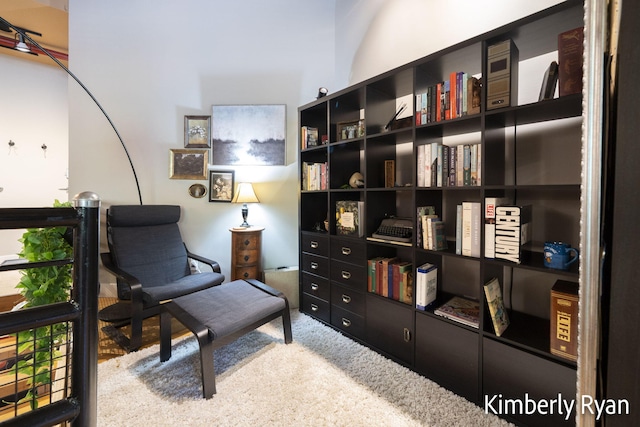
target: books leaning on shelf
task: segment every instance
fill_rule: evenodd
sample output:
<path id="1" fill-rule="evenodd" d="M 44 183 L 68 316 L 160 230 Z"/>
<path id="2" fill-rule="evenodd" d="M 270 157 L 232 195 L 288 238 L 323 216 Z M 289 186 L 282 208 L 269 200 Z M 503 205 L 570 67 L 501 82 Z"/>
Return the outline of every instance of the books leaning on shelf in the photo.
<path id="1" fill-rule="evenodd" d="M 328 189 L 328 183 L 327 162 L 318 163 L 304 162 L 302 168 L 302 191 L 309 191 L 324 190 Z"/>
<path id="2" fill-rule="evenodd" d="M 363 237 L 363 224 L 364 202 L 358 201 L 345 200 L 343 201 L 336 201 L 336 234 L 346 236 Z"/>
<path id="3" fill-rule="evenodd" d="M 484 290 L 495 333 L 497 336 L 501 336 L 509 325 L 510 321 L 506 310 L 504 304 L 500 283 L 498 278 L 493 278 L 484 285 Z"/>
<path id="4" fill-rule="evenodd" d="M 495 244 L 495 258 L 510 261 L 519 264 L 522 262 L 522 247 L 531 240 L 532 222 L 532 205 L 521 206 L 506 205 L 496 207 Z"/>
<path id="5" fill-rule="evenodd" d="M 550 337 L 550 353 L 573 361 L 577 361 L 578 307 L 578 283 L 561 280 L 557 280 L 554 285 L 551 291 Z"/>
<path id="6" fill-rule="evenodd" d="M 428 87 L 424 91 L 415 94 L 415 124 L 418 126 L 430 123 L 459 118 L 467 115 L 480 113 L 481 84 L 478 78 L 472 76 L 465 72 L 460 71 L 458 72 L 451 72 L 448 79 L 437 83 Z"/>
<path id="7" fill-rule="evenodd" d="M 318 128 L 307 126 L 301 126 L 301 149 L 305 149 L 309 147 L 318 146 Z"/>
<path id="8" fill-rule="evenodd" d="M 479 328 L 479 305 L 478 301 L 473 300 L 466 298 L 455 296 L 446 303 L 439 307 L 433 313 L 459 323 L 475 328 Z"/>
<path id="9" fill-rule="evenodd" d="M 372 293 L 407 304 L 412 304 L 413 285 L 414 281 L 412 270 L 412 264 L 394 257 L 377 257 L 368 260 L 367 264 L 368 268 L 367 273 L 367 290 Z"/>
<path id="10" fill-rule="evenodd" d="M 437 284 L 438 270 L 436 265 L 430 263 L 426 263 L 416 268 L 416 308 L 424 311 L 436 299 L 437 293 Z"/>
<path id="11" fill-rule="evenodd" d="M 462 144 L 449 146 L 438 143 L 418 145 L 416 159 L 417 187 L 448 187 L 479 186 L 481 182 L 481 144 Z"/>
<path id="12" fill-rule="evenodd" d="M 423 249 L 438 251 L 444 250 L 448 248 L 445 232 L 445 226 L 444 222 L 440 220 L 438 216 L 434 214 L 426 214 L 420 216 L 419 219 L 421 226 L 422 237 L 421 240 Z"/>

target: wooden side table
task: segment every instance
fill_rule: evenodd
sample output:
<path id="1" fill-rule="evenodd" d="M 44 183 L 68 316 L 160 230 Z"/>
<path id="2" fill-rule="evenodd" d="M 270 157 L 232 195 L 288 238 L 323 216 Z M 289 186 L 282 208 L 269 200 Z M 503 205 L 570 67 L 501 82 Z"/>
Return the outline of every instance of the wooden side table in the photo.
<path id="1" fill-rule="evenodd" d="M 261 262 L 261 237 L 264 227 L 250 227 L 246 228 L 232 228 L 228 230 L 232 232 L 231 259 L 231 280 L 242 279 L 255 279 L 260 280 Z"/>

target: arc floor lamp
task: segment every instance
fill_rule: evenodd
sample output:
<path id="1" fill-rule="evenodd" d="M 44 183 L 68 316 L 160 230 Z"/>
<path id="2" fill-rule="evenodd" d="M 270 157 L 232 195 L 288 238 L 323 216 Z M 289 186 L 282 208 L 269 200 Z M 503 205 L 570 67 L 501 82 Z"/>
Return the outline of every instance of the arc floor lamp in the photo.
<path id="1" fill-rule="evenodd" d="M 50 52 L 33 39 L 29 34 L 40 35 L 42 34 L 13 25 L 0 16 L 0 31 L 15 33 L 15 45 L 8 48 L 27 53 L 37 55 L 37 53 L 32 52 L 28 42 L 39 50 L 45 54 L 59 66 L 78 83 L 98 107 L 114 131 L 125 153 L 133 174 L 139 199 L 140 204 L 143 205 L 139 181 L 133 163 L 126 146 L 119 132 L 109 116 L 95 97 L 73 72 L 72 72 Z M 8 46 L 1 45 L 3 48 Z"/>

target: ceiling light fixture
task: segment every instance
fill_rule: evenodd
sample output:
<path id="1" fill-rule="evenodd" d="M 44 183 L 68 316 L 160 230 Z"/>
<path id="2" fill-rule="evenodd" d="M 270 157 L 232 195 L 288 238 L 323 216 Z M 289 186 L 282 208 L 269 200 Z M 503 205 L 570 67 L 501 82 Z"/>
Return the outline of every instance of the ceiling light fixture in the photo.
<path id="1" fill-rule="evenodd" d="M 26 53 L 32 53 L 26 42 L 27 41 L 48 56 L 70 76 L 77 82 L 98 107 L 108 122 L 111 126 L 123 148 L 131 168 L 135 182 L 139 199 L 140 205 L 143 205 L 140 187 L 135 169 L 127 148 L 120 134 L 112 121 L 104 109 L 95 97 L 74 73 L 73 73 L 50 52 L 30 37 L 27 33 L 31 33 L 40 36 L 43 34 L 38 33 L 15 26 L 0 16 L 0 30 L 7 31 L 10 29 L 16 32 L 16 49 L 20 50 Z M 20 42 L 24 44 L 28 50 L 26 51 L 19 49 Z"/>
<path id="2" fill-rule="evenodd" d="M 16 40 L 15 49 L 19 51 L 27 53 L 31 52 L 31 51 L 30 47 L 26 44 L 24 36 L 24 34 L 20 32 L 16 32 L 15 36 Z"/>

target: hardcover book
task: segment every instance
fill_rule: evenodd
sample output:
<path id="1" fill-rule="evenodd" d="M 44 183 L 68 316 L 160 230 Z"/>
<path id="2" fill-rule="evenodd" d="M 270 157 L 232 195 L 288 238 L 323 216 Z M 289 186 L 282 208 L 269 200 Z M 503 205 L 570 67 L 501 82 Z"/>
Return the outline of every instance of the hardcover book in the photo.
<path id="1" fill-rule="evenodd" d="M 550 353 L 567 359 L 573 361 L 577 360 L 578 309 L 578 283 L 561 280 L 557 280 L 551 291 L 550 340 Z"/>
<path id="2" fill-rule="evenodd" d="M 341 235 L 359 237 L 363 236 L 362 218 L 364 205 L 364 202 L 360 201 L 354 201 L 346 200 L 344 201 L 336 201 L 336 234 Z"/>
<path id="3" fill-rule="evenodd" d="M 485 295 L 494 328 L 495 334 L 500 337 L 510 324 L 508 314 L 505 308 L 500 284 L 498 278 L 494 278 L 484 285 Z"/>
<path id="4" fill-rule="evenodd" d="M 495 244 L 495 258 L 510 261 L 519 264 L 522 260 L 522 246 L 528 243 L 531 239 L 531 231 L 532 209 L 531 205 L 521 206 L 515 206 L 510 205 L 496 207 Z"/>
<path id="5" fill-rule="evenodd" d="M 420 310 L 425 310 L 428 305 L 435 301 L 437 293 L 437 278 L 438 270 L 436 265 L 430 263 L 426 263 L 416 268 L 416 308 Z"/>
<path id="6" fill-rule="evenodd" d="M 479 325 L 479 303 L 473 300 L 457 296 L 455 296 L 446 303 L 435 310 L 434 314 L 438 315 L 463 324 L 477 329 Z"/>
<path id="7" fill-rule="evenodd" d="M 583 57 L 583 26 L 558 34 L 558 74 L 559 96 L 563 96 L 575 93 L 581 93 L 582 89 L 582 79 L 583 71 L 582 67 Z"/>

